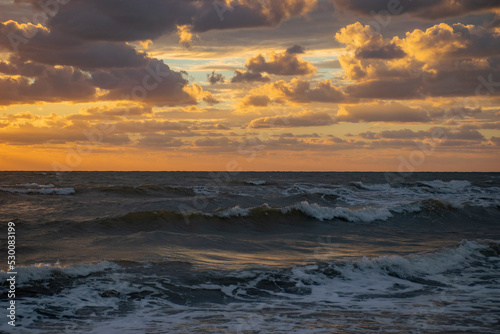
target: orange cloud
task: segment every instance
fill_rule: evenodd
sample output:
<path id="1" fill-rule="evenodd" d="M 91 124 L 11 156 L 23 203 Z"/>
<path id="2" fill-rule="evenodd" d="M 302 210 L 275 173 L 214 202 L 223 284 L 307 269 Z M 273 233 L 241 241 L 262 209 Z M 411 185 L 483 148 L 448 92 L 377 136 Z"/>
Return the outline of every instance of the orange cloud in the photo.
<path id="1" fill-rule="evenodd" d="M 372 104 L 346 105 L 342 105 L 337 115 L 337 121 L 356 122 L 428 122 L 432 120 L 425 111 L 420 109 L 412 108 L 396 102 L 386 103 L 379 102 Z"/>
<path id="2" fill-rule="evenodd" d="M 492 56 L 500 54 L 500 36 L 491 29 L 469 25 L 458 24 L 450 25 L 443 23 L 431 27 L 424 31 L 418 29 L 407 33 L 405 38 L 394 37 L 390 39 L 385 39 L 371 27 L 358 22 L 341 29 L 335 36 L 339 42 L 346 44 L 347 53 L 339 57 L 339 61 L 345 72 L 345 78 L 354 81 L 354 85 L 348 86 L 345 91 L 352 97 L 363 98 L 385 98 L 394 99 L 423 98 L 427 96 L 475 96 L 479 83 L 478 78 L 500 75 L 500 69 L 492 65 L 497 61 Z M 495 94 L 499 94 L 500 90 L 496 90 Z"/>
<path id="3" fill-rule="evenodd" d="M 334 124 L 335 122 L 327 112 L 304 111 L 297 114 L 280 115 L 276 116 L 259 118 L 251 121 L 248 126 L 248 128 L 262 128 L 285 127 L 297 127 L 320 126 L 324 126 Z"/>
<path id="4" fill-rule="evenodd" d="M 311 87 L 311 83 L 300 79 L 295 78 L 288 82 L 282 80 L 252 89 L 240 102 L 240 106 L 266 106 L 272 103 L 285 103 L 288 101 L 298 103 L 309 103 L 314 102 L 333 103 L 345 102 L 347 98 L 341 87 L 333 85 L 332 81 L 327 79 L 319 82 L 315 87 Z"/>
<path id="5" fill-rule="evenodd" d="M 177 33 L 179 37 L 179 43 L 187 47 L 190 47 L 193 41 L 193 38 L 198 36 L 191 33 L 190 27 L 187 25 L 176 26 L 178 30 Z"/>
<path id="6" fill-rule="evenodd" d="M 249 58 L 246 63 L 248 70 L 254 73 L 260 73 L 264 72 L 276 75 L 308 75 L 316 73 L 316 68 L 310 62 L 302 60 L 296 53 L 292 53 L 285 51 L 286 52 L 279 53 L 271 52 L 268 61 L 262 54 Z"/>

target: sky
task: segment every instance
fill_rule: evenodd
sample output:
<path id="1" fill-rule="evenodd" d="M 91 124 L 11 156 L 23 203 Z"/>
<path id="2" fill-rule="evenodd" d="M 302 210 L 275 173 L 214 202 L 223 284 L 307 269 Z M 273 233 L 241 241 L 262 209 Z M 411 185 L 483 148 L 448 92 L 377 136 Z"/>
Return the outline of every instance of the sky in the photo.
<path id="1" fill-rule="evenodd" d="M 500 1 L 490 0 L 197 0 L 0 0 L 0 170 L 78 171 L 82 170 L 227 171 L 500 171 Z"/>

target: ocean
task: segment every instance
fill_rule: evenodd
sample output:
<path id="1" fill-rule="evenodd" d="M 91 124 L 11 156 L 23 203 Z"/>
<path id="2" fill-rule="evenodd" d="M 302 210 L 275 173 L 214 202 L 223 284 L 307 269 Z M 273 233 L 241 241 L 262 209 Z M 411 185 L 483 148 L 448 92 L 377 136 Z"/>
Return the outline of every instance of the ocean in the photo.
<path id="1" fill-rule="evenodd" d="M 248 172 L 242 173 L 202 172 L 0 172 L 1 284 L 2 310 L 0 328 L 1 333 L 239 333 L 500 333 L 500 173 L 422 173 L 404 174 L 339 172 L 323 173 Z M 8 268 L 8 226 L 15 227 L 15 266 Z M 11 326 L 7 306 L 15 299 L 15 327 Z M 14 269 L 16 273 L 13 288 L 9 280 Z M 8 297 L 14 287 L 15 298 Z"/>

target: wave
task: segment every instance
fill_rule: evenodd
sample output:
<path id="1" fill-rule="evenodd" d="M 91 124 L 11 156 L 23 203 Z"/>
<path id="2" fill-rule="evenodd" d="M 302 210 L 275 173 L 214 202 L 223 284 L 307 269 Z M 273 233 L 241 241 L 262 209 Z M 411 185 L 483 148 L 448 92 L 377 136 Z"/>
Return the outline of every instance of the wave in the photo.
<path id="1" fill-rule="evenodd" d="M 496 281 L 500 267 L 500 242 L 489 240 L 470 241 L 424 253 L 416 253 L 404 256 L 385 256 L 352 260 L 311 261 L 286 267 L 250 267 L 238 270 L 204 270 L 189 262 L 136 262 L 120 260 L 64 266 L 44 264 L 18 267 L 16 298 L 22 299 L 22 326 L 31 333 L 78 332 L 100 333 L 151 332 L 169 332 L 178 333 L 203 331 L 237 333 L 246 328 L 256 332 L 303 333 L 304 327 L 288 328 L 290 315 L 324 330 L 325 326 L 346 328 L 354 326 L 366 331 L 367 315 L 376 324 L 375 331 L 379 331 L 390 320 L 394 332 L 439 331 L 453 327 L 453 332 L 486 332 L 498 324 L 498 297 L 500 289 Z M 0 286 L 8 291 L 6 272 L 0 272 Z M 251 316 L 250 322 L 240 322 L 236 317 Z M 4 292 L 0 299 L 8 300 Z M 286 317 L 280 317 L 286 309 Z M 9 327 L 4 323 L 2 329 Z"/>
<path id="2" fill-rule="evenodd" d="M 392 188 L 390 184 L 373 184 L 371 185 L 365 184 L 362 182 L 352 182 L 348 184 L 356 188 L 364 190 L 379 191 L 386 191 L 391 189 Z"/>
<path id="3" fill-rule="evenodd" d="M 170 223 L 187 220 L 197 223 L 211 223 L 206 219 L 222 219 L 222 221 L 217 220 L 217 223 L 224 222 L 233 225 L 240 223 L 257 222 L 260 224 L 269 224 L 285 222 L 291 217 L 300 218 L 312 218 L 318 221 L 331 221 L 337 219 L 353 222 L 373 222 L 378 220 L 383 221 L 388 219 L 393 216 L 390 209 L 386 208 L 356 208 L 334 207 L 335 208 L 321 206 L 315 203 L 310 204 L 307 200 L 293 205 L 284 207 L 272 207 L 266 204 L 257 207 L 245 208 L 238 206 L 232 208 L 222 209 L 211 212 L 202 212 L 196 211 L 183 213 L 169 210 L 144 212 L 130 213 L 124 216 L 118 218 L 114 218 L 106 221 L 124 222 L 135 223 L 143 225 L 147 222 L 161 222 Z M 415 208 L 409 206 L 393 211 L 396 213 L 415 211 Z M 248 218 L 241 221 L 236 219 L 228 220 L 226 218 Z"/>
<path id="4" fill-rule="evenodd" d="M 323 207 L 316 204 L 310 204 L 306 201 L 282 209 L 282 212 L 286 214 L 297 210 L 307 215 L 320 221 L 331 220 L 337 218 L 353 222 L 371 222 L 379 220 L 386 220 L 392 217 L 390 210 L 386 208 L 364 208 L 354 209 L 342 207 L 337 207 L 333 208 L 329 207 Z"/>
<path id="5" fill-rule="evenodd" d="M 27 183 L 29 184 L 8 185 L 0 186 L 0 191 L 9 193 L 20 194 L 32 194 L 55 195 L 70 195 L 75 193 L 75 189 L 71 187 L 59 188 L 56 187 L 52 184 L 45 185 L 41 185 L 36 183 Z"/>
<path id="6" fill-rule="evenodd" d="M 205 213 L 205 215 L 211 217 L 215 216 L 223 218 L 238 217 L 246 217 L 250 215 L 251 211 L 251 209 L 246 209 L 242 208 L 239 206 L 235 206 L 235 207 L 227 209 L 221 210 L 219 210 L 213 213 Z"/>
<path id="7" fill-rule="evenodd" d="M 276 185 L 275 183 L 264 180 L 232 180 L 228 182 L 230 183 L 228 184 L 241 185 L 257 186 L 268 185 Z"/>
<path id="8" fill-rule="evenodd" d="M 437 200 L 429 199 L 393 207 L 330 207 L 304 201 L 281 207 L 272 206 L 265 203 L 259 206 L 246 208 L 238 205 L 228 208 L 223 208 L 208 212 L 194 211 L 182 211 L 162 210 L 135 212 L 131 212 L 121 216 L 100 218 L 82 223 L 75 223 L 75 229 L 88 232 L 99 230 L 103 230 L 109 233 L 127 234 L 142 231 L 166 230 L 171 231 L 195 231 L 223 228 L 227 230 L 238 229 L 242 227 L 249 228 L 274 227 L 290 225 L 296 225 L 301 226 L 306 223 L 309 227 L 313 222 L 324 223 L 334 223 L 338 221 L 357 223 L 385 222 L 400 215 L 424 213 L 429 214 L 442 214 L 458 210 L 452 206 Z"/>
<path id="9" fill-rule="evenodd" d="M 266 185 L 267 183 L 266 181 L 262 180 L 256 180 L 252 181 L 245 181 L 246 184 L 255 185 L 259 186 L 260 185 Z"/>
<path id="10" fill-rule="evenodd" d="M 116 185 L 106 185 L 94 187 L 84 188 L 83 187 L 82 191 L 89 190 L 87 191 L 109 192 L 121 194 L 140 195 L 157 195 L 160 193 L 170 193 L 180 195 L 189 196 L 193 196 L 197 193 L 195 191 L 192 187 L 172 186 L 159 185 L 149 184 L 145 184 L 143 185 L 134 186 Z"/>
<path id="11" fill-rule="evenodd" d="M 454 272 L 471 267 L 482 266 L 485 271 L 500 266 L 500 241 L 490 240 L 477 240 L 473 241 L 463 240 L 459 244 L 421 253 L 416 253 L 403 256 L 383 256 L 372 258 L 364 258 L 357 260 L 341 260 L 327 261 L 317 260 L 290 268 L 276 268 L 271 270 L 271 274 L 280 273 L 295 276 L 295 282 L 305 278 L 318 281 L 325 277 L 341 277 L 345 279 L 352 278 L 357 273 L 376 273 L 393 277 L 417 280 L 422 277 Z M 148 262 L 140 262 L 120 260 L 106 260 L 101 262 L 72 265 L 51 264 L 43 263 L 27 266 L 17 266 L 17 283 L 21 286 L 49 279 L 74 278 L 84 278 L 97 275 L 102 276 L 111 275 L 115 272 L 142 273 L 146 268 L 149 275 L 163 275 L 166 269 L 174 267 L 191 267 L 194 263 L 174 261 Z M 249 268 L 232 274 L 237 275 L 241 278 L 248 277 L 247 283 L 255 279 L 257 274 L 265 273 L 269 269 L 261 268 Z M 198 278 L 204 282 L 197 282 L 203 284 L 207 281 L 216 284 L 211 276 L 205 277 L 203 275 Z M 239 282 L 223 276 L 219 278 L 227 284 Z M 191 288 L 197 284 L 195 277 L 189 278 Z M 0 270 L 0 275 L 7 277 L 7 271 Z M 314 282 L 308 281 L 306 285 L 310 285 Z M 6 284 L 4 279 L 1 284 Z"/>
<path id="12" fill-rule="evenodd" d="M 440 180 L 436 180 L 432 181 L 418 181 L 415 185 L 422 187 L 426 187 L 439 192 L 446 193 L 455 193 L 464 191 L 468 188 L 472 187 L 472 185 L 469 181 L 463 180 L 452 180 L 448 182 L 444 182 Z"/>
<path id="13" fill-rule="evenodd" d="M 456 208 L 462 208 L 467 206 L 488 207 L 496 207 L 500 206 L 500 188 L 496 187 L 480 187 L 472 185 L 469 181 L 455 180 L 445 182 L 438 180 L 432 181 L 420 181 L 404 184 L 392 185 L 387 183 L 379 184 L 366 184 L 362 182 L 351 182 L 344 186 L 326 186 L 302 184 L 296 184 L 282 191 L 282 195 L 289 197 L 304 195 L 315 195 L 336 196 L 335 200 L 351 206 L 380 206 L 385 205 L 389 207 L 395 207 L 412 203 L 416 201 L 435 200 L 448 204 Z"/>

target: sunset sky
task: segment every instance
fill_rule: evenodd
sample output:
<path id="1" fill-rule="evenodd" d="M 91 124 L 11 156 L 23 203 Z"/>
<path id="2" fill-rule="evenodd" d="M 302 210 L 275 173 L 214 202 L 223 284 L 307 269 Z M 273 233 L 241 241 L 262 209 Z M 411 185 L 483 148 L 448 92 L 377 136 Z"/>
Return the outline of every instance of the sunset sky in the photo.
<path id="1" fill-rule="evenodd" d="M 198 0 L 0 0 L 0 170 L 267 170 L 300 171 L 500 171 L 500 1 L 490 0 L 243 0 L 229 1 Z"/>

